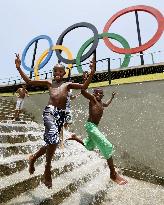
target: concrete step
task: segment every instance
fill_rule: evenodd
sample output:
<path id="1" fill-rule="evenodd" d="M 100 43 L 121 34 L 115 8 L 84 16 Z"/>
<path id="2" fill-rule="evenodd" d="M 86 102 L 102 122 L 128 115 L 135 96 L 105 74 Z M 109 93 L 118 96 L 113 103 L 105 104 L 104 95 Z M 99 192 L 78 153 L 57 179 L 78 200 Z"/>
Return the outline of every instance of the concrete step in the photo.
<path id="1" fill-rule="evenodd" d="M 75 205 L 79 204 L 86 205 L 127 205 L 131 204 L 134 205 L 163 205 L 164 197 L 164 190 L 163 186 L 157 185 L 147 182 L 140 180 L 133 179 L 129 177 L 127 177 L 123 176 L 128 180 L 127 184 L 122 186 L 116 184 L 110 180 L 109 176 L 109 172 L 108 168 L 101 170 L 101 173 L 95 179 L 90 182 L 86 183 L 84 186 L 77 190 L 77 192 L 73 194 L 68 198 L 67 198 L 59 205 Z"/>
<path id="2" fill-rule="evenodd" d="M 25 154 L 21 155 L 20 154 L 18 155 L 12 155 L 8 157 L 2 158 L 1 157 L 0 164 L 0 176 L 6 176 L 10 175 L 19 171 L 21 171 L 26 168 L 27 168 L 28 164 L 28 162 L 29 154 Z M 60 150 L 62 149 L 57 148 L 57 149 L 54 156 L 53 155 L 53 160 L 57 161 L 58 160 L 62 159 L 64 157 L 71 157 L 71 155 L 77 155 L 77 151 L 73 150 L 72 149 L 71 153 L 69 149 Z M 37 166 L 43 162 L 43 157 L 42 157 L 38 159 L 35 164 Z M 79 151 L 80 154 L 84 153 L 81 151 Z"/>
<path id="3" fill-rule="evenodd" d="M 41 132 L 30 132 L 32 133 L 28 132 L 24 133 L 25 132 L 18 132 L 14 134 L 8 133 L 0 133 L 0 143 L 8 143 L 12 144 L 24 142 L 31 141 L 35 141 L 43 138 L 43 133 Z"/>
<path id="4" fill-rule="evenodd" d="M 29 141 L 22 143 L 18 143 L 12 144 L 6 143 L 0 144 L 0 156 L 1 158 L 6 157 L 13 155 L 22 154 L 28 154 L 34 152 L 38 149 L 43 145 L 43 140 L 39 140 L 37 141 Z"/>
<path id="5" fill-rule="evenodd" d="M 5 123 L 1 122 L 0 125 L 0 133 L 5 133 L 12 132 L 10 133 L 17 132 L 23 132 L 32 131 L 36 131 L 41 130 L 39 131 L 44 131 L 44 130 L 43 126 L 38 126 L 38 124 L 33 122 L 29 123 L 31 122 L 28 123 L 27 121 L 25 124 L 21 124 L 21 121 L 20 124 L 18 120 L 18 122 L 16 121 L 17 122 L 13 121 L 10 121 L 10 123 Z M 26 127 L 25 125 L 26 123 Z"/>
<path id="6" fill-rule="evenodd" d="M 6 105 L 3 104 L 1 106 L 3 111 L 4 110 L 11 110 L 11 111 L 15 110 L 15 106 L 11 106 L 11 104 L 7 104 L 9 105 L 5 104 Z"/>
<path id="7" fill-rule="evenodd" d="M 129 183 L 123 186 L 114 186 L 109 188 L 104 201 L 102 204 L 103 205 L 149 205 L 163 205 L 164 199 L 164 187 L 159 185 L 157 185 L 147 182 L 139 180 L 126 177 Z"/>
<path id="8" fill-rule="evenodd" d="M 4 203 L 13 198 L 16 196 L 17 196 L 28 190 L 36 188 L 41 182 L 42 178 L 42 174 L 44 173 L 44 166 L 43 164 L 37 167 L 37 171 L 31 176 L 29 176 L 29 174 L 27 170 L 24 170 L 18 173 L 16 173 L 6 177 L 4 177 L 1 179 L 0 190 L 0 201 Z M 62 159 L 64 160 L 57 161 L 53 161 L 52 166 L 52 167 L 56 167 L 52 169 L 52 176 L 55 177 L 59 176 L 67 172 L 71 172 L 74 169 L 80 166 L 85 166 L 83 165 L 87 163 L 87 156 L 84 152 L 84 156 L 80 159 L 77 160 L 76 156 L 72 156 L 72 158 L 68 160 L 64 158 Z"/>
<path id="9" fill-rule="evenodd" d="M 0 125 L 11 126 L 18 125 L 22 125 L 26 126 L 24 125 L 38 126 L 38 128 L 42 128 L 40 127 L 45 128 L 41 125 L 38 125 L 38 124 L 32 121 L 31 122 L 27 121 L 22 121 L 8 120 L 2 120 L 0 124 Z"/>
<path id="10" fill-rule="evenodd" d="M 77 191 L 69 196 L 71 197 L 65 199 L 60 205 L 75 205 L 79 204 L 86 205 L 98 205 L 102 203 L 105 199 L 105 197 L 109 188 L 112 188 L 114 185 L 113 181 L 110 178 L 110 173 L 108 168 L 102 167 L 101 171 L 100 169 L 100 173 L 97 177 L 90 181 L 84 184 L 85 185 L 79 188 L 81 189 L 77 189 Z"/>
<path id="11" fill-rule="evenodd" d="M 3 120 L 12 120 L 14 115 L 15 115 L 15 103 L 13 101 L 7 100 L 1 100 L 0 98 L 0 121 Z M 20 118 L 21 120 L 32 121 L 34 120 L 34 116 L 31 116 L 33 115 L 26 113 L 28 112 L 22 111 L 24 112 L 20 114 Z"/>
<path id="12" fill-rule="evenodd" d="M 42 184 L 30 191 L 26 192 L 19 197 L 13 199 L 8 203 L 6 203 L 6 205 L 17 204 L 21 203 L 25 205 L 27 201 L 29 205 L 36 204 L 56 204 L 54 205 L 60 204 L 63 200 L 71 195 L 71 193 L 75 192 L 78 188 L 79 187 L 86 183 L 86 182 L 91 180 L 99 174 L 101 166 L 102 166 L 102 162 L 99 158 L 99 161 L 96 161 L 96 167 L 95 164 L 95 160 L 89 161 L 89 166 L 88 164 L 84 164 L 73 169 L 69 172 L 63 172 L 63 174 L 57 177 L 53 178 L 53 186 L 51 190 L 49 190 L 43 185 Z M 85 169 L 87 165 L 88 169 Z"/>
<path id="13" fill-rule="evenodd" d="M 11 120 L 12 120 L 15 114 L 15 106 L 12 107 L 8 105 L 4 105 L 6 106 L 2 106 L 0 110 L 0 120 L 6 120 L 4 119 Z M 28 113 L 24 111 L 21 113 L 20 114 L 20 118 L 21 120 L 25 120 L 30 121 L 34 119 L 34 116 L 31 116 L 33 115 Z"/>
<path id="14" fill-rule="evenodd" d="M 23 170 L 23 169 L 27 168 L 28 164 L 28 160 L 27 160 L 29 155 L 16 155 L 14 156 L 15 155 L 5 158 L 5 161 L 4 159 L 3 161 L 1 157 L 0 164 L 0 177 L 7 176 L 19 171 Z"/>

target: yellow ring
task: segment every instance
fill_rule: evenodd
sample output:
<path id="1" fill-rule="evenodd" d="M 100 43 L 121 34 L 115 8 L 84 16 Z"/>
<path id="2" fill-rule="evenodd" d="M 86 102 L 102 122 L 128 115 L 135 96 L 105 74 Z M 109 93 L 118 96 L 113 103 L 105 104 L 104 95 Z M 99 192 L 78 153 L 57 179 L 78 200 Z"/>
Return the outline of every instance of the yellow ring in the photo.
<path id="1" fill-rule="evenodd" d="M 41 63 L 48 53 L 49 51 L 49 49 L 46 50 L 42 53 L 40 57 L 37 61 L 35 66 L 34 69 L 35 80 L 39 80 L 39 78 L 40 80 L 38 71 L 39 67 L 40 63 Z M 72 54 L 69 49 L 62 45 L 56 45 L 52 47 L 51 50 L 61 50 L 65 52 L 68 57 L 69 60 L 72 60 L 73 58 Z M 68 64 L 68 66 L 66 66 L 70 69 L 66 69 L 66 73 L 64 77 L 68 77 L 69 71 L 72 67 L 73 66 L 72 64 Z"/>

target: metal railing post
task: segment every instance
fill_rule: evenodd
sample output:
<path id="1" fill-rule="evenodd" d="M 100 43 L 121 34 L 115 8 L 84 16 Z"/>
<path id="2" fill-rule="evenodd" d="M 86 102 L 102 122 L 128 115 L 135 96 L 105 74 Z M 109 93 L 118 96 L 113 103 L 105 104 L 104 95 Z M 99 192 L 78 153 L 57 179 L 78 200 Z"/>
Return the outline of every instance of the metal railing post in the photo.
<path id="1" fill-rule="evenodd" d="M 109 85 L 111 84 L 111 76 L 110 63 L 110 58 L 107 59 L 108 63 L 108 73 Z"/>

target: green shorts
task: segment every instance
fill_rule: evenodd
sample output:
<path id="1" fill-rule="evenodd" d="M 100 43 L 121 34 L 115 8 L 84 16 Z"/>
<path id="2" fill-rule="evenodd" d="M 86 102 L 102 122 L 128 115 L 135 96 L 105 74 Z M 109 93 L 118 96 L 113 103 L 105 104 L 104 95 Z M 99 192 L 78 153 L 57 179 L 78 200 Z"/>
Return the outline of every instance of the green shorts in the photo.
<path id="1" fill-rule="evenodd" d="M 83 141 L 84 145 L 85 146 L 87 150 L 93 150 L 97 147 L 100 151 L 102 155 L 103 155 L 105 159 L 109 159 L 112 156 L 114 149 L 113 149 L 114 147 L 106 138 L 99 130 L 97 126 L 93 123 L 89 122 L 86 122 L 84 126 L 88 135 Z"/>

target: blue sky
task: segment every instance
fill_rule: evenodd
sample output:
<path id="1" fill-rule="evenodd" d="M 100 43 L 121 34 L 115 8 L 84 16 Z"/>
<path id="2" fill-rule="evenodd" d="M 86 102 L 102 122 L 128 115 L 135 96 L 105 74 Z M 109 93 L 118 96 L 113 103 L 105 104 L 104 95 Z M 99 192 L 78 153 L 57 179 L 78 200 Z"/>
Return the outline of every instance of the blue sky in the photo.
<path id="1" fill-rule="evenodd" d="M 118 11 L 127 7 L 137 5 L 146 5 L 154 7 L 164 14 L 164 5 L 163 0 L 113 0 L 115 1 L 107 0 L 98 1 L 100 0 L 84 0 L 80 1 L 74 0 L 62 0 L 58 1 L 50 0 L 42 1 L 44 0 L 6 0 L 4 1 L 0 0 L 0 23 L 1 27 L 0 38 L 0 43 L 1 47 L 0 52 L 1 63 L 0 74 L 0 79 L 4 79 L 10 77 L 15 77 L 19 75 L 15 67 L 14 61 L 15 57 L 14 53 L 19 51 L 20 55 L 29 41 L 35 37 L 42 34 L 50 36 L 55 44 L 59 36 L 65 29 L 73 24 L 80 22 L 89 22 L 96 26 L 99 33 L 102 33 L 104 27 L 109 18 Z M 129 43 L 132 48 L 138 46 L 134 11 L 121 17 L 112 25 L 110 32 L 116 33 L 122 35 Z M 84 28 L 79 28 L 69 33 L 64 39 L 64 45 L 70 49 L 75 57 L 81 45 L 92 36 L 92 32 L 88 29 Z M 139 16 L 142 40 L 142 44 L 146 42 L 155 34 L 157 27 L 157 23 L 154 17 L 147 13 L 139 12 Z M 111 51 L 107 48 L 102 40 L 99 43 L 97 50 L 97 59 L 109 57 L 116 59 L 112 63 L 113 68 L 119 67 L 119 58 L 123 58 L 123 55 L 118 54 Z M 144 52 L 145 53 L 155 52 L 159 50 L 163 52 L 155 55 L 155 62 L 159 62 L 164 61 L 164 35 L 163 35 L 157 43 L 152 47 Z M 40 41 L 36 58 L 38 58 L 42 52 L 48 48 L 48 43 L 46 42 Z M 57 63 L 57 58 L 54 54 L 49 63 L 44 67 L 43 71 L 51 69 L 54 64 Z M 32 54 L 29 49 L 26 60 L 27 65 L 31 65 Z M 139 62 L 139 57 L 134 57 L 130 65 L 131 67 Z M 146 63 L 150 63 L 151 61 L 150 55 L 146 55 L 145 58 Z M 120 47 L 119 43 L 115 41 L 111 41 L 116 45 Z M 102 69 L 104 65 L 99 65 L 99 69 Z M 73 73 L 77 72 L 74 68 Z"/>

